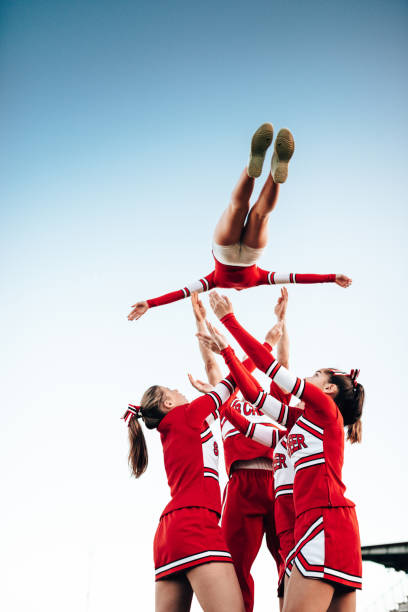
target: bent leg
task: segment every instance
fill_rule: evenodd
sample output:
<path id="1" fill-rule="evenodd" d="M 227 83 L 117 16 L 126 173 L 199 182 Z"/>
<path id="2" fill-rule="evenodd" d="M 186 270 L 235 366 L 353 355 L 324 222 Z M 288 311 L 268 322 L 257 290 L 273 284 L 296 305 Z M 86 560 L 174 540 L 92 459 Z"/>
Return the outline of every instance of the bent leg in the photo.
<path id="1" fill-rule="evenodd" d="M 241 174 L 239 180 L 232 193 L 230 203 L 228 207 L 223 213 L 216 226 L 214 233 L 214 243 L 224 246 L 234 244 L 240 241 L 245 221 L 249 208 L 249 202 L 255 183 L 255 179 L 248 176 L 246 167 Z"/>
<path id="2" fill-rule="evenodd" d="M 276 205 L 279 193 L 279 185 L 274 182 L 270 173 L 268 178 L 260 194 L 258 199 L 251 209 L 242 234 L 242 243 L 254 249 L 264 248 L 267 244 L 267 229 L 269 216 Z"/>
<path id="3" fill-rule="evenodd" d="M 332 600 L 327 612 L 356 612 L 356 591 L 354 590 L 348 592 L 339 594 L 335 593 Z"/>
<path id="4" fill-rule="evenodd" d="M 173 579 L 164 579 L 156 582 L 155 599 L 155 612 L 189 612 L 191 607 L 192 598 L 193 592 L 190 584 L 185 575 L 181 575 Z"/>
<path id="5" fill-rule="evenodd" d="M 209 563 L 197 566 L 187 572 L 187 577 L 196 596 L 204 612 L 244 612 L 244 605 L 241 592 L 235 571 L 232 563 L 211 562 Z"/>
<path id="6" fill-rule="evenodd" d="M 284 601 L 283 612 L 326 612 L 328 609 L 332 600 L 335 588 L 332 585 L 319 579 L 305 578 L 294 564 L 285 594 Z"/>

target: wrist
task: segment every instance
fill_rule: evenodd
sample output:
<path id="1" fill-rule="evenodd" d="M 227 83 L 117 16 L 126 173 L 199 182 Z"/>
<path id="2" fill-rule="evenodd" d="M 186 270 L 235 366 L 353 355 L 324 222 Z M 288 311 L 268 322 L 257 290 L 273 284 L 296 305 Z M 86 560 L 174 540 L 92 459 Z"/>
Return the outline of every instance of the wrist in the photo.
<path id="1" fill-rule="evenodd" d="M 220 320 L 223 324 L 225 320 L 226 321 L 234 317 L 234 313 L 233 312 L 225 314 L 222 318 L 221 316 Z"/>

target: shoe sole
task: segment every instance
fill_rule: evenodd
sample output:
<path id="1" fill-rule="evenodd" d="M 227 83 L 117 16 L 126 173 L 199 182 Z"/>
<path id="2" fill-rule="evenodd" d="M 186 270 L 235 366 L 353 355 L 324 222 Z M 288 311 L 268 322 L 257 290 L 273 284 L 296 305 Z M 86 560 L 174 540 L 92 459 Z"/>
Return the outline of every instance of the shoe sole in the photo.
<path id="1" fill-rule="evenodd" d="M 288 165 L 295 149 L 294 137 L 288 129 L 281 129 L 279 132 L 275 141 L 274 153 L 272 158 L 271 167 L 271 172 L 275 183 L 283 183 L 286 181 L 288 174 Z"/>
<path id="2" fill-rule="evenodd" d="M 257 129 L 252 138 L 250 155 L 247 170 L 249 176 L 255 178 L 261 176 L 263 164 L 267 150 L 271 144 L 273 139 L 273 126 L 269 123 L 263 124 Z"/>

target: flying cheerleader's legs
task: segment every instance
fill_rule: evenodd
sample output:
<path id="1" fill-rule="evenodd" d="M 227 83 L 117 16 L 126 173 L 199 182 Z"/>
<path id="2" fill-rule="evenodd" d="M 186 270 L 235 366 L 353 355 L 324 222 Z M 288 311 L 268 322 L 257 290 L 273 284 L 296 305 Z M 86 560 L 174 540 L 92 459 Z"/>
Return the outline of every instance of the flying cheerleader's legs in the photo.
<path id="1" fill-rule="evenodd" d="M 256 177 L 260 176 L 265 155 L 273 139 L 273 128 L 271 124 L 265 122 L 254 134 L 251 143 L 251 149 L 248 163 L 248 167 L 243 170 L 237 184 L 232 192 L 230 204 L 221 217 L 215 229 L 214 236 L 214 243 L 218 245 L 225 246 L 233 245 L 240 242 L 243 229 L 249 209 L 249 201 L 253 191 Z"/>
<path id="2" fill-rule="evenodd" d="M 257 201 L 251 209 L 249 202 L 254 186 L 254 179 L 260 175 L 266 152 L 272 141 L 273 135 L 273 128 L 271 124 L 263 124 L 254 134 L 251 144 L 251 150 L 248 167 L 244 169 L 236 186 L 232 193 L 230 204 L 221 217 L 215 229 L 213 243 L 213 249 L 216 259 L 226 265 L 253 266 L 267 244 L 267 227 L 269 215 L 276 206 L 279 193 L 279 184 L 286 182 L 288 163 L 294 152 L 294 138 L 288 129 L 281 129 L 276 139 L 272 160 L 271 171 Z"/>

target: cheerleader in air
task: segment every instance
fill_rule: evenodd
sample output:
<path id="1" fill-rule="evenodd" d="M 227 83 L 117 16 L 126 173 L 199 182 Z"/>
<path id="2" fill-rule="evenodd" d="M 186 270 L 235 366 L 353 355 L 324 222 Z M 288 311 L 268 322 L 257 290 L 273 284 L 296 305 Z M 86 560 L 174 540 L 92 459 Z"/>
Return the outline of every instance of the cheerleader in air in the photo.
<path id="1" fill-rule="evenodd" d="M 276 563 L 279 575 L 283 575 L 284 565 L 279 550 L 274 517 L 273 449 L 284 432 L 274 425 L 256 408 L 241 398 L 237 398 L 235 392 L 224 405 L 220 413 L 220 424 L 224 450 L 225 467 L 229 478 L 223 497 L 221 525 L 223 534 L 232 557 L 242 591 L 246 612 L 252 612 L 254 605 L 254 581 L 251 574 L 251 569 L 265 534 L 267 546 Z M 277 352 L 280 359 L 286 362 L 288 354 L 288 341 L 285 323 L 285 317 L 287 302 L 287 292 L 284 288 L 274 310 L 280 324 L 274 326 L 266 335 L 264 346 L 270 351 L 278 341 Z M 189 376 L 191 382 L 195 388 L 202 392 L 206 392 L 222 380 L 222 373 L 213 353 L 219 351 L 215 344 L 209 348 L 200 341 L 200 348 L 210 386 Z M 261 434 L 261 445 L 256 437 L 254 442 L 246 437 L 244 432 L 235 426 L 234 415 L 246 421 L 244 414 L 249 416 L 251 424 L 256 424 L 256 432 Z M 206 333 L 205 321 L 206 315 L 205 308 L 195 292 L 192 296 L 192 303 L 198 331 L 201 335 Z M 243 365 L 249 372 L 256 368 L 252 360 L 244 359 Z"/>
<path id="2" fill-rule="evenodd" d="M 275 141 L 270 173 L 258 199 L 250 210 L 249 202 L 255 183 L 255 178 L 260 176 L 266 152 L 273 139 L 273 126 L 265 122 L 253 135 L 248 166 L 244 169 L 232 194 L 230 204 L 221 217 L 215 229 L 213 241 L 213 255 L 215 262 L 215 269 L 209 274 L 177 290 L 158 297 L 138 302 L 132 306 L 128 320 L 137 320 L 151 308 L 171 303 L 190 296 L 194 292 L 203 292 L 217 287 L 241 290 L 261 285 L 270 285 L 290 283 L 324 283 L 333 282 L 342 287 L 348 287 L 352 280 L 343 274 L 318 274 L 278 273 L 259 268 L 256 263 L 267 244 L 267 233 L 268 219 L 277 202 L 280 184 L 285 182 L 288 174 L 288 164 L 294 152 L 294 140 L 290 131 L 286 129 L 280 130 Z"/>
<path id="3" fill-rule="evenodd" d="M 283 612 L 325 612 L 330 606 L 338 612 L 350 612 L 356 609 L 356 590 L 362 587 L 362 566 L 359 530 L 353 502 L 344 497 L 345 488 L 341 477 L 344 455 L 344 427 L 347 427 L 347 437 L 352 443 L 361 441 L 361 418 L 364 399 L 364 389 L 357 381 L 358 370 L 352 370 L 350 374 L 330 368 L 320 369 L 312 376 L 303 380 L 293 375 L 283 366 L 252 336 L 239 324 L 233 313 L 230 300 L 212 293 L 211 303 L 215 313 L 259 369 L 298 398 L 305 401 L 305 411 L 297 419 L 287 436 L 287 450 L 294 467 L 293 495 L 295 514 L 295 543 L 286 560 L 292 567 L 284 602 Z M 245 398 L 262 410 L 276 405 L 276 417 L 283 422 L 297 409 L 282 405 L 262 390 L 257 382 L 242 366 L 223 336 L 209 324 L 209 329 Z"/>
<path id="4" fill-rule="evenodd" d="M 139 406 L 130 405 L 124 416 L 129 428 L 130 453 L 129 462 L 133 474 L 137 479 L 147 468 L 147 448 L 140 421 L 149 429 L 158 429 L 163 447 L 164 463 L 171 495 L 171 500 L 163 510 L 154 540 L 154 556 L 156 587 L 156 612 L 186 612 L 190 610 L 193 591 L 203 610 L 209 612 L 245 612 L 242 596 L 230 554 L 218 523 L 221 512 L 221 504 L 218 477 L 218 448 L 204 419 L 217 412 L 236 389 L 231 377 L 226 377 L 210 392 L 190 403 L 180 392 L 158 385 L 146 389 Z"/>

